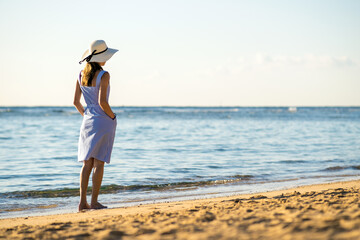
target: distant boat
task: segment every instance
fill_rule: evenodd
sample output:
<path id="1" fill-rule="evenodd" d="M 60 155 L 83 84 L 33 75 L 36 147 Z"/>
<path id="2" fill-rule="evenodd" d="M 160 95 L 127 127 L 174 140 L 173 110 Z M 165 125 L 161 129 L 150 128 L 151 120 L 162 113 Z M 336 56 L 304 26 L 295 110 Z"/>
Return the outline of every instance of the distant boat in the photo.
<path id="1" fill-rule="evenodd" d="M 296 112 L 297 112 L 297 108 L 295 107 L 290 107 L 289 106 L 288 111 L 293 113 Z"/>

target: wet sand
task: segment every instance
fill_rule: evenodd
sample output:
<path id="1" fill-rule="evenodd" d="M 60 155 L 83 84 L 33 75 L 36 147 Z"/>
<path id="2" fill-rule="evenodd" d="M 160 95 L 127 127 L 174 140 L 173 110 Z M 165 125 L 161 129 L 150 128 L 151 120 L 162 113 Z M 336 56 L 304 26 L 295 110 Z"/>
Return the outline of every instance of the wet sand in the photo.
<path id="1" fill-rule="evenodd" d="M 253 194 L 207 199 L 152 204 L 121 208 L 89 211 L 78 213 L 19 218 L 4 219 L 0 220 L 0 239 L 125 239 L 360 239 L 360 180 L 307 186 L 284 190 Z"/>

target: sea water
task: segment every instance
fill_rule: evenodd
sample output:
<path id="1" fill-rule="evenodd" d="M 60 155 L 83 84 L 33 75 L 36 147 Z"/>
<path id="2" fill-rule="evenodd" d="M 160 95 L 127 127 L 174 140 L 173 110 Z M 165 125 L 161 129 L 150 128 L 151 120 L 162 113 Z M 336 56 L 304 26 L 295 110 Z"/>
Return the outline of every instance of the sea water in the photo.
<path id="1" fill-rule="evenodd" d="M 106 164 L 99 201 L 110 207 L 117 207 L 156 202 L 201 198 L 268 191 L 309 184 L 360 179 L 360 107 L 114 107 L 118 120 L 116 135 L 110 164 Z M 79 196 L 79 174 L 82 164 L 77 162 L 77 145 L 82 117 L 74 107 L 0 107 L 0 218 L 46 214 L 58 212 L 76 212 Z"/>

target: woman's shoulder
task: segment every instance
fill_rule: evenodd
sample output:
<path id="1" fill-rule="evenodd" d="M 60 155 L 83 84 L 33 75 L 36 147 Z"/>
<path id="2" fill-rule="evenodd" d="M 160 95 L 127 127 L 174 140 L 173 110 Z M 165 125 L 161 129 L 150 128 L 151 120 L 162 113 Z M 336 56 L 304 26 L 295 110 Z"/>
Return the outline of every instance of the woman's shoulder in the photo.
<path id="1" fill-rule="evenodd" d="M 105 85 L 109 84 L 110 80 L 110 75 L 107 71 L 103 71 L 105 72 L 103 73 L 100 80 L 101 84 L 107 84 Z"/>
<path id="2" fill-rule="evenodd" d="M 110 75 L 108 71 L 103 70 L 104 72 L 101 78 L 104 79 L 109 79 L 110 77 Z"/>

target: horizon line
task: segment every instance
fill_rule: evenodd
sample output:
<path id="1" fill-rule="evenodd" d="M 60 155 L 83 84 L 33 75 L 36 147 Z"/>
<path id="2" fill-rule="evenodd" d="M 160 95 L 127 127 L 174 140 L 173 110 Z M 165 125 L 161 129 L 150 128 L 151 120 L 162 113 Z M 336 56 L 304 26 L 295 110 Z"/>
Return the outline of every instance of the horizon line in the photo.
<path id="1" fill-rule="evenodd" d="M 348 107 L 360 107 L 360 105 L 114 105 L 110 107 L 164 107 L 203 107 L 207 108 L 216 107 L 232 107 L 236 108 L 236 107 L 240 108 L 251 107 L 298 107 Z M 72 105 L 0 105 L 0 107 L 51 107 L 75 107 Z M 86 105 L 83 106 L 86 107 Z"/>

